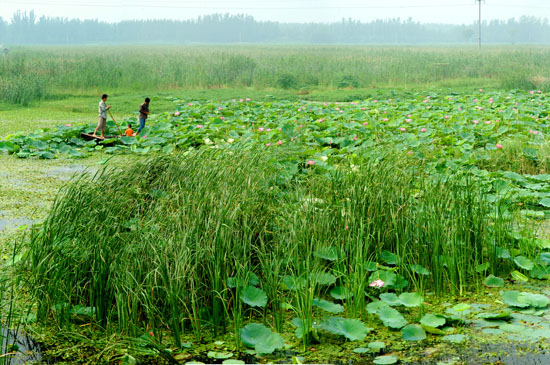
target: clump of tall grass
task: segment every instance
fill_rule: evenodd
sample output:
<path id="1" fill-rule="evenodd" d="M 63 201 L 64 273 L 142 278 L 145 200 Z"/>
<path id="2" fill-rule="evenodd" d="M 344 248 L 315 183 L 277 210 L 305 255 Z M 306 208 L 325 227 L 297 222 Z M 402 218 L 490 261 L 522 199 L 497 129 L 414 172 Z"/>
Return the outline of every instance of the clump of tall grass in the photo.
<path id="1" fill-rule="evenodd" d="M 475 184 L 460 176 L 437 178 L 427 175 L 423 166 L 394 158 L 391 153 L 360 159 L 360 167 L 348 168 L 344 165 L 330 173 L 305 164 L 299 154 L 280 148 L 278 152 L 208 150 L 153 158 L 122 169 L 105 169 L 92 178 L 82 176 L 62 189 L 43 228 L 31 238 L 29 260 L 32 287 L 38 300 L 39 318 L 52 317 L 62 324 L 70 320 L 71 307 L 79 305 L 90 308 L 100 326 L 108 330 L 137 335 L 146 327 L 168 329 L 177 346 L 181 346 L 182 334 L 191 334 L 200 339 L 208 333 L 219 334 L 231 329 L 236 334 L 246 313 L 255 313 L 280 330 L 287 315 L 282 305 L 289 302 L 307 332 L 312 325 L 313 298 L 327 294 L 332 285 L 341 285 L 354 295 L 345 305 L 349 316 L 359 317 L 364 315 L 369 273 L 366 263 L 378 260 L 384 250 L 398 256 L 397 267 L 403 278 L 413 279 L 412 264 L 420 264 L 432 272 L 422 285 L 441 291 L 461 292 L 478 278 L 474 267 L 485 262 L 496 262 L 495 246 L 507 246 L 498 216 L 494 216 Z M 240 290 L 249 283 L 254 273 L 259 279 L 259 285 L 268 296 L 268 306 L 260 310 L 248 307 L 239 300 Z M 329 273 L 336 281 L 327 285 L 314 278 Z M 331 251 L 331 260 L 318 253 Z"/>
<path id="2" fill-rule="evenodd" d="M 522 138 L 510 138 L 502 141 L 502 148 L 487 152 L 482 154 L 478 160 L 479 167 L 491 171 L 497 171 L 499 170 L 516 172 L 520 174 L 529 174 L 534 175 L 550 173 L 550 142 L 543 140 L 536 142 Z M 530 132 L 539 134 L 535 130 Z"/>

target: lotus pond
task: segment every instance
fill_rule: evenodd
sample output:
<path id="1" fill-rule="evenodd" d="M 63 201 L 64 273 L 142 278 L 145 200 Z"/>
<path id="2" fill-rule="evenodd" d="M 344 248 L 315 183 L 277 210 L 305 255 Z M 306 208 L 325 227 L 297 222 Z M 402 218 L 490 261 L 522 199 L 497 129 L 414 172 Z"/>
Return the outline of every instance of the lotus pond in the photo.
<path id="1" fill-rule="evenodd" d="M 546 285 L 550 275 L 550 242 L 544 229 L 550 200 L 546 94 L 538 92 L 486 92 L 481 90 L 468 94 L 424 94 L 406 99 L 366 100 L 338 103 L 232 100 L 225 102 L 175 101 L 174 111 L 154 116 L 140 136 L 86 142 L 79 138 L 81 132 L 92 132 L 95 126 L 67 124 L 28 135 L 8 135 L 0 143 L 0 150 L 23 159 L 83 159 L 93 155 L 142 156 L 123 163 L 107 164 L 95 174 L 76 177 L 61 188 L 46 220 L 29 234 L 22 253 L 9 267 L 27 283 L 25 293 L 37 322 L 32 328 L 55 327 L 54 336 L 36 335 L 46 343 L 78 332 L 71 345 L 53 354 L 57 361 L 71 361 L 77 352 L 98 362 L 227 362 L 371 362 L 383 364 L 403 362 L 450 363 L 502 361 L 487 350 L 494 343 L 507 342 L 510 348 L 528 352 L 541 361 L 548 359 L 550 300 Z"/>

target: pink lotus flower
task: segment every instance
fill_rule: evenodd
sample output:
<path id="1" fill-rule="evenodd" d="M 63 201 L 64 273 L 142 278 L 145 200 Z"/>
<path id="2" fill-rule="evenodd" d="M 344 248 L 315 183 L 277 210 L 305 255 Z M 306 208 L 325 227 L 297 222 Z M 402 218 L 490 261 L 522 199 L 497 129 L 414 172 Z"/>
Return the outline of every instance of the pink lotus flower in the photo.
<path id="1" fill-rule="evenodd" d="M 260 132 L 264 131 L 264 128 L 263 127 L 259 127 L 258 130 Z"/>
<path id="2" fill-rule="evenodd" d="M 180 115 L 181 114 L 178 110 L 178 112 L 176 112 L 175 111 L 174 116 L 176 116 L 176 117 Z"/>
<path id="3" fill-rule="evenodd" d="M 268 128 L 267 127 L 266 132 L 270 132 L 271 130 L 272 129 Z"/>
<path id="4" fill-rule="evenodd" d="M 484 123 L 488 125 L 492 123 L 490 121 L 486 121 L 486 122 Z"/>
<path id="5" fill-rule="evenodd" d="M 371 287 L 380 287 L 378 288 L 384 287 L 385 283 L 382 280 L 378 279 L 379 280 L 375 280 L 368 285 Z"/>
<path id="6" fill-rule="evenodd" d="M 409 156 L 410 155 L 413 155 L 413 152 L 412 151 L 408 151 Z"/>
<path id="7" fill-rule="evenodd" d="M 315 163 L 316 162 L 312 160 L 308 160 L 307 163 L 309 165 L 314 165 Z"/>
<path id="8" fill-rule="evenodd" d="M 504 111 L 502 110 L 497 111 L 500 113 L 501 113 Z"/>
<path id="9" fill-rule="evenodd" d="M 339 113 L 344 113 L 344 111 L 340 110 Z"/>
<path id="10" fill-rule="evenodd" d="M 345 230 L 349 230 L 349 226 L 347 224 L 345 227 Z"/>
<path id="11" fill-rule="evenodd" d="M 483 92 L 483 89 L 479 89 L 480 92 Z"/>
<path id="12" fill-rule="evenodd" d="M 460 111 L 463 109 L 460 107 L 457 109 Z"/>
<path id="13" fill-rule="evenodd" d="M 448 100 L 451 101 L 453 100 L 452 97 L 449 97 Z"/>
<path id="14" fill-rule="evenodd" d="M 444 119 L 450 119 L 450 116 L 446 115 L 445 114 Z"/>
<path id="15" fill-rule="evenodd" d="M 384 118 L 383 121 L 386 122 L 390 120 L 388 118 Z"/>
<path id="16" fill-rule="evenodd" d="M 270 143 L 267 143 L 265 144 L 267 148 L 268 147 L 272 144 Z"/>
<path id="17" fill-rule="evenodd" d="M 497 144 L 496 147 L 498 149 L 502 149 L 503 147 L 503 145 L 501 144 Z"/>
<path id="18" fill-rule="evenodd" d="M 301 110 L 301 108 L 297 109 L 298 112 L 302 111 Z"/>
<path id="19" fill-rule="evenodd" d="M 412 115 L 408 114 L 410 115 L 407 115 L 407 118 L 412 118 Z"/>
<path id="20" fill-rule="evenodd" d="M 250 98 L 246 98 L 246 101 L 251 101 L 251 99 Z"/>
<path id="21" fill-rule="evenodd" d="M 473 123 L 473 124 L 477 124 L 480 122 L 478 120 L 474 120 Z"/>
<path id="22" fill-rule="evenodd" d="M 218 110 L 223 110 L 223 108 L 221 107 L 219 107 Z"/>
<path id="23" fill-rule="evenodd" d="M 203 125 L 199 124 L 198 126 L 197 124 L 197 128 L 203 128 Z"/>
<path id="24" fill-rule="evenodd" d="M 220 119 L 223 120 L 226 118 L 222 116 L 221 115 Z"/>
<path id="25" fill-rule="evenodd" d="M 529 92 L 532 96 L 535 92 L 536 91 L 529 91 Z"/>
<path id="26" fill-rule="evenodd" d="M 375 103 L 377 103 L 379 101 L 375 99 L 375 100 L 372 101 Z"/>
<path id="27" fill-rule="evenodd" d="M 71 124 L 67 123 L 69 124 L 65 124 L 66 127 L 71 127 Z"/>
<path id="28" fill-rule="evenodd" d="M 425 132 L 428 130 L 425 128 L 421 128 L 420 132 L 421 130 L 421 132 Z"/>
<path id="29" fill-rule="evenodd" d="M 393 99 L 388 99 L 389 102 L 392 102 Z"/>
<path id="30" fill-rule="evenodd" d="M 340 108 L 338 107 L 336 107 L 335 110 L 340 110 Z"/>
<path id="31" fill-rule="evenodd" d="M 353 140 L 357 140 L 359 138 L 355 136 L 354 138 L 353 136 Z"/>
<path id="32" fill-rule="evenodd" d="M 282 145 L 283 143 L 280 139 L 277 143 L 278 145 Z"/>
<path id="33" fill-rule="evenodd" d="M 533 133 L 534 135 L 538 135 L 540 133 L 537 131 L 533 131 Z"/>
<path id="34" fill-rule="evenodd" d="M 406 124 L 407 123 L 409 123 L 413 120 L 411 119 L 405 119 Z"/>
<path id="35" fill-rule="evenodd" d="M 367 109 L 364 107 L 362 108 L 360 109 L 364 111 Z"/>
<path id="36" fill-rule="evenodd" d="M 404 128 L 400 128 L 401 131 L 404 132 L 407 130 Z"/>
<path id="37" fill-rule="evenodd" d="M 188 106 L 192 106 L 193 104 L 192 103 L 188 103 Z"/>
<path id="38" fill-rule="evenodd" d="M 325 106 L 328 106 L 328 104 L 326 103 L 322 104 Z"/>
<path id="39" fill-rule="evenodd" d="M 430 99 L 431 97 L 430 96 L 426 96 L 426 99 Z"/>
<path id="40" fill-rule="evenodd" d="M 473 102 L 478 102 L 478 99 L 474 99 Z"/>
<path id="41" fill-rule="evenodd" d="M 366 126 L 367 124 L 368 126 L 368 122 L 363 122 L 362 124 Z"/>
<path id="42" fill-rule="evenodd" d="M 245 100 L 243 99 L 238 100 L 241 102 L 242 102 Z"/>

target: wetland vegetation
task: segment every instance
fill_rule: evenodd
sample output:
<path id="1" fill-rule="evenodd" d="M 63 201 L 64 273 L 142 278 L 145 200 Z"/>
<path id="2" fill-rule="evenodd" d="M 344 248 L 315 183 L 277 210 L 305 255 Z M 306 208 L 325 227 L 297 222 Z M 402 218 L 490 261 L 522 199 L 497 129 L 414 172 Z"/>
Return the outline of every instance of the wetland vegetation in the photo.
<path id="1" fill-rule="evenodd" d="M 411 91 L 425 77 L 411 72 L 435 57 L 456 58 L 460 51 L 414 48 L 393 52 L 386 48 L 306 47 L 306 59 L 286 68 L 298 84 L 282 86 L 276 73 L 256 67 L 250 84 L 219 79 L 212 84 L 176 84 L 151 102 L 158 107 L 140 136 L 94 142 L 84 142 L 79 135 L 94 128 L 82 114 L 87 104 L 95 114 L 95 83 L 82 84 L 82 97 L 65 97 L 59 89 L 76 90 L 76 84 L 51 84 L 47 100 L 30 97 L 28 109 L 15 99 L 4 116 L 13 123 L 0 140 L 2 219 L 32 224 L 32 229 L 2 230 L 2 322 L 6 328 L 23 330 L 43 344 L 44 355 L 56 362 L 178 363 L 193 362 L 313 362 L 436 363 L 489 362 L 507 358 L 492 352 L 507 351 L 512 362 L 524 352 L 541 361 L 548 358 L 550 295 L 545 286 L 550 276 L 550 244 L 545 226 L 550 205 L 547 96 L 536 65 L 548 49 L 536 48 L 531 55 L 517 53 L 526 68 L 513 74 L 526 83 L 504 85 L 510 74 L 498 69 L 487 79 L 492 88 L 480 88 L 488 74 L 464 75 L 465 67 L 432 79 L 438 87 Z M 269 59 L 283 53 L 297 56 L 299 48 L 276 47 L 259 55 L 254 48 L 196 49 L 163 48 L 174 62 L 183 62 L 227 51 L 207 68 L 226 59 L 249 57 L 258 65 L 285 65 L 290 59 Z M 78 100 L 81 108 L 72 114 L 56 114 L 52 121 L 37 119 L 29 126 L 23 125 L 31 110 Z M 21 58 L 38 66 L 63 64 L 73 57 L 86 57 L 87 49 L 38 49 L 59 57 Z M 140 94 L 127 86 L 133 68 L 127 64 L 110 88 L 139 101 Z M 192 81 L 178 73 L 151 81 L 151 93 L 170 79 Z M 121 123 L 135 122 L 130 100 L 121 106 Z M 373 90 L 390 73 L 397 88 Z M 484 55 L 483 64 L 511 50 L 495 48 Z M 301 80 L 315 73 L 322 80 L 310 89 Z M 339 85 L 344 68 L 358 84 Z M 124 59 L 134 52 L 127 47 L 106 63 Z M 180 89 L 206 87 L 222 87 L 204 92 Z M 403 66 L 412 54 L 420 64 Z M 7 342 L 3 352 L 17 352 L 17 348 Z M 364 63 L 379 73 L 368 75 Z M 326 75 L 314 67 L 328 67 Z M 365 62 L 367 53 L 377 62 Z M 83 117 L 73 122 L 67 115 Z"/>

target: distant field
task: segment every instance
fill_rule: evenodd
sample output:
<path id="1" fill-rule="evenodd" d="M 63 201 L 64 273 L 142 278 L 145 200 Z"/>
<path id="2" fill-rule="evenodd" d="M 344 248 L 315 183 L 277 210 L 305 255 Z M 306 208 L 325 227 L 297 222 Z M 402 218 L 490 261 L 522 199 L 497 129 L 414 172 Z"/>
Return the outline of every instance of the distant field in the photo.
<path id="1" fill-rule="evenodd" d="M 57 99 L 76 94 L 85 95 L 126 91 L 133 92 L 163 91 L 189 89 L 249 88 L 255 90 L 286 90 L 295 95 L 305 95 L 313 91 L 326 90 L 371 88 L 406 89 L 441 87 L 446 88 L 467 88 L 474 87 L 514 89 L 550 89 L 550 84 L 545 75 L 550 67 L 550 47 L 533 46 L 509 47 L 487 47 L 481 52 L 473 47 L 300 46 L 111 46 L 63 47 L 26 47 L 14 48 L 7 57 L 0 57 L 0 100 L 10 103 L 24 105 L 40 99 Z"/>

